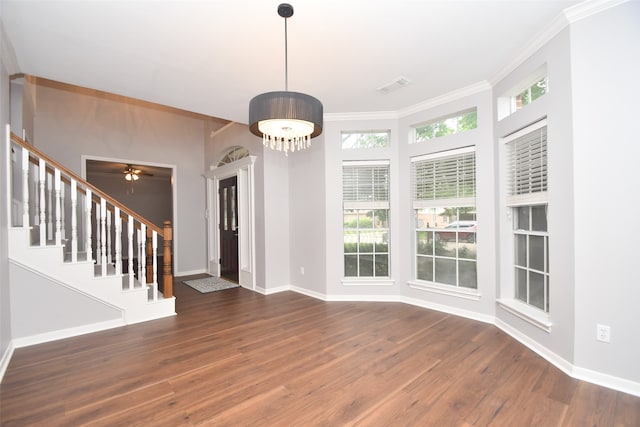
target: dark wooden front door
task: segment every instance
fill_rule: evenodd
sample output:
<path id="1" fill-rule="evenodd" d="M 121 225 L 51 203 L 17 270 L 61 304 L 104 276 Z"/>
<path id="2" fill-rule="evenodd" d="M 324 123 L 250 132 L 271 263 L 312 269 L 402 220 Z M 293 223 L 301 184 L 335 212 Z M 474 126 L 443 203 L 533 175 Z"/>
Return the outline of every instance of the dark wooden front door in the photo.
<path id="1" fill-rule="evenodd" d="M 234 281 L 238 283 L 238 233 L 237 190 L 237 177 L 234 176 L 220 181 L 219 192 L 219 201 L 220 211 L 219 215 L 220 221 L 220 254 L 221 276 Z"/>

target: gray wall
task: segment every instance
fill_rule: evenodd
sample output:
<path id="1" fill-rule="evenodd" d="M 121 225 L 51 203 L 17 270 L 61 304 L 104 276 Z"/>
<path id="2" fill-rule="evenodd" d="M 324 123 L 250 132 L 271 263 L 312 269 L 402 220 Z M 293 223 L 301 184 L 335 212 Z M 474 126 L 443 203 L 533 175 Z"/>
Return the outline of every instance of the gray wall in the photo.
<path id="1" fill-rule="evenodd" d="M 576 23 L 571 28 L 571 55 L 574 126 L 574 152 L 575 218 L 566 227 L 575 229 L 575 347 L 576 351 L 575 364 L 583 368 L 640 382 L 640 323 L 638 315 L 640 296 L 640 280 L 638 272 L 638 233 L 631 232 L 640 204 L 640 191 L 638 187 L 638 160 L 640 153 L 637 125 L 637 102 L 640 89 L 640 1 L 626 3 Z M 611 342 L 607 344 L 595 341 L 596 323 L 611 326 Z"/>
<path id="2" fill-rule="evenodd" d="M 0 173 L 0 381 L 2 374 L 2 362 L 7 362 L 6 357 L 12 339 L 11 330 L 11 315 L 9 281 L 8 242 L 7 191 L 7 179 L 5 171 L 5 167 L 7 159 L 4 148 L 5 140 L 5 125 L 10 122 L 9 86 L 10 87 L 8 72 L 5 63 L 5 43 L 9 43 L 4 38 L 4 32 L 2 29 L 0 20 L 0 45 L 2 49 L 0 53 L 0 122 L 2 135 L 0 137 L 3 142 L 0 154 L 0 163 L 2 166 L 2 173 Z M 2 17 L 1 6 L 0 7 L 0 18 Z"/>
<path id="3" fill-rule="evenodd" d="M 572 363 L 574 359 L 575 280 L 574 273 L 574 230 L 573 226 L 574 208 L 573 204 L 574 182 L 572 177 L 573 149 L 572 122 L 570 44 L 569 29 L 565 29 L 531 56 L 525 62 L 494 86 L 494 106 L 499 97 L 526 79 L 537 69 L 546 64 L 550 90 L 547 94 L 528 106 L 495 123 L 495 145 L 500 145 L 499 139 L 546 117 L 548 130 L 548 177 L 549 181 L 548 202 L 549 259 L 550 271 L 550 315 L 553 325 L 549 333 L 501 309 L 497 310 L 496 317 L 512 328 L 563 359 Z M 513 274 L 512 265 L 513 253 L 498 252 L 500 267 L 499 278 L 500 294 L 509 295 Z M 502 243 L 499 248 L 508 247 L 509 239 L 512 239 L 511 222 L 504 207 L 497 207 L 497 219 L 502 225 L 499 238 Z"/>
<path id="4" fill-rule="evenodd" d="M 206 247 L 205 238 L 205 183 L 201 175 L 204 168 L 203 156 L 204 148 L 204 120 L 193 115 L 179 114 L 144 103 L 125 101 L 118 97 L 80 89 L 74 90 L 51 84 L 38 84 L 37 91 L 34 144 L 39 148 L 78 174 L 82 172 L 81 155 L 97 158 L 115 158 L 129 160 L 133 163 L 151 163 L 177 166 L 174 183 L 176 187 L 177 207 L 174 240 L 174 265 L 175 275 L 191 274 L 204 271 Z"/>
<path id="5" fill-rule="evenodd" d="M 89 325 L 112 321 L 117 322 L 122 319 L 122 311 L 81 293 L 14 264 L 10 264 L 11 286 L 11 319 L 13 339 L 27 338 L 41 334 L 54 333 L 74 328 L 81 328 Z"/>

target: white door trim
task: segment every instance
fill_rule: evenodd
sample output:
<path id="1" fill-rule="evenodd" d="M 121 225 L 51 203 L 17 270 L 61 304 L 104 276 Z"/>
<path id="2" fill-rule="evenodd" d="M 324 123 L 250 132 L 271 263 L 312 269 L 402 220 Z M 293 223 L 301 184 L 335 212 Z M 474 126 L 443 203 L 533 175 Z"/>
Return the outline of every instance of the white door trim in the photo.
<path id="1" fill-rule="evenodd" d="M 220 253 L 220 235 L 218 231 L 220 222 L 218 190 L 220 181 L 233 176 L 237 176 L 238 200 L 238 248 L 239 284 L 246 288 L 255 290 L 256 284 L 255 259 L 255 216 L 254 167 L 256 156 L 249 156 L 236 161 L 219 167 L 211 166 L 209 171 L 204 175 L 207 179 L 206 185 L 207 203 L 207 272 L 215 276 L 220 276 L 220 267 L 219 263 Z"/>

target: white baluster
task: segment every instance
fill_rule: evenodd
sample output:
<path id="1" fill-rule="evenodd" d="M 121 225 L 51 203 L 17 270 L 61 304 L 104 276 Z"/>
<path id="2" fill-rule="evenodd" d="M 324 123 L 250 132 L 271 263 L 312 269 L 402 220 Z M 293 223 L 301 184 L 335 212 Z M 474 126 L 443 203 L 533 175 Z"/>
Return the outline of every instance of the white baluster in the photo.
<path id="1" fill-rule="evenodd" d="M 103 197 L 100 200 L 100 226 L 101 230 L 100 234 L 101 256 L 101 276 L 104 277 L 107 275 L 107 268 L 106 245 L 106 229 L 105 231 L 106 223 L 106 201 Z"/>
<path id="2" fill-rule="evenodd" d="M 108 209 L 107 212 L 106 221 L 106 228 L 107 232 L 106 241 L 107 244 L 106 257 L 107 262 L 110 266 L 112 263 L 112 257 L 111 228 L 112 222 L 111 217 L 111 213 Z"/>
<path id="3" fill-rule="evenodd" d="M 141 224 L 139 235 L 140 236 L 139 245 L 140 248 L 139 253 L 140 253 L 139 260 L 140 271 L 138 276 L 139 280 L 143 287 L 146 287 L 146 228 L 145 224 Z"/>
<path id="4" fill-rule="evenodd" d="M 101 217 L 100 207 L 98 203 L 96 203 L 96 207 L 94 216 L 96 225 L 96 234 L 94 239 L 96 243 L 96 248 L 95 261 L 97 265 L 101 265 L 102 262 L 101 233 L 100 217 Z"/>
<path id="5" fill-rule="evenodd" d="M 23 146 L 22 151 L 22 198 L 23 210 L 22 227 L 30 227 L 29 212 L 29 153 Z"/>
<path id="6" fill-rule="evenodd" d="M 73 263 L 77 262 L 78 241 L 77 224 L 77 183 L 75 179 L 71 179 L 70 189 L 71 209 L 71 259 Z"/>
<path id="7" fill-rule="evenodd" d="M 134 267 L 133 263 L 134 255 L 133 243 L 134 229 L 134 225 L 132 216 L 128 215 L 127 231 L 128 241 L 128 250 L 127 254 L 128 258 L 128 264 L 129 290 L 133 289 L 134 279 Z"/>
<path id="8" fill-rule="evenodd" d="M 65 215 L 65 209 L 64 209 L 66 201 L 65 196 L 65 188 L 66 188 L 64 184 L 62 184 L 60 188 L 61 211 L 61 238 L 62 240 L 66 240 L 66 236 Z"/>
<path id="9" fill-rule="evenodd" d="M 158 241 L 157 236 L 157 232 L 154 230 L 152 233 L 152 261 L 153 283 L 153 301 L 158 301 L 158 294 L 157 271 L 157 245 Z"/>
<path id="10" fill-rule="evenodd" d="M 40 242 L 40 246 L 46 246 L 46 202 L 45 197 L 46 175 L 46 168 L 44 159 L 39 159 L 39 199 L 40 203 L 39 210 L 39 222 Z"/>
<path id="11" fill-rule="evenodd" d="M 60 170 L 56 168 L 54 173 L 55 207 L 55 245 L 62 245 L 62 226 L 61 205 L 62 201 L 61 192 L 61 181 Z"/>
<path id="12" fill-rule="evenodd" d="M 54 208 L 52 196 L 53 190 L 53 176 L 47 172 L 46 177 L 46 203 L 45 207 L 47 215 L 47 241 L 50 241 L 54 239 L 54 221 L 53 214 Z"/>
<path id="13" fill-rule="evenodd" d="M 115 231 L 115 275 L 122 275 L 122 264 L 121 243 L 122 220 L 120 216 L 120 209 L 117 207 L 115 207 L 114 213 L 114 217 L 115 225 L 114 223 Z"/>
<path id="14" fill-rule="evenodd" d="M 84 217 L 86 224 L 85 249 L 86 253 L 87 261 L 93 261 L 92 248 L 92 220 L 91 216 L 92 200 L 92 191 L 87 188 L 85 195 L 85 213 Z"/>

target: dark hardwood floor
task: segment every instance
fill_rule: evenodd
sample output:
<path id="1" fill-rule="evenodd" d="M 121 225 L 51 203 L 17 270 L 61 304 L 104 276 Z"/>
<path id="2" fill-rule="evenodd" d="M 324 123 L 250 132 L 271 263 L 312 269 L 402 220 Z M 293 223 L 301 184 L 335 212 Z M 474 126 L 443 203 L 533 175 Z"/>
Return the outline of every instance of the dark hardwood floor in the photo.
<path id="1" fill-rule="evenodd" d="M 400 303 L 324 302 L 291 292 L 264 296 L 238 288 L 203 295 L 176 280 L 175 290 L 178 316 L 15 350 L 0 390 L 0 425 L 5 426 L 39 425 L 46 426 L 180 426 L 187 425 L 253 426 L 640 426 L 640 398 L 572 379 L 493 326 Z"/>

